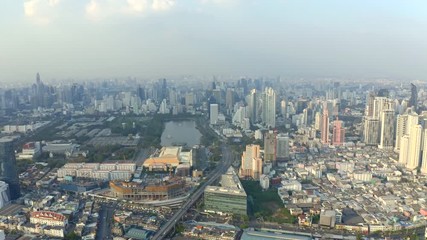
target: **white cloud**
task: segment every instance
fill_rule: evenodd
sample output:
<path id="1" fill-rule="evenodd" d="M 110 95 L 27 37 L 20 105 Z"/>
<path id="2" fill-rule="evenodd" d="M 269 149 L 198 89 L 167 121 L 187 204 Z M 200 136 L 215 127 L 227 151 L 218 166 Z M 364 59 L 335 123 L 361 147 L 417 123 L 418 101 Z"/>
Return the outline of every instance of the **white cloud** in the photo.
<path id="1" fill-rule="evenodd" d="M 142 12 L 146 10 L 147 10 L 148 3 L 147 0 L 127 0 L 128 7 L 130 11 L 138 12 Z"/>
<path id="2" fill-rule="evenodd" d="M 152 9 L 155 11 L 163 11 L 171 9 L 175 4 L 175 1 L 173 0 L 153 0 L 152 5 Z"/>
<path id="3" fill-rule="evenodd" d="M 44 24 L 49 23 L 54 16 L 54 8 L 59 4 L 60 0 L 26 0 L 24 3 L 24 14 L 29 18 L 35 23 L 40 24 Z"/>
<path id="4" fill-rule="evenodd" d="M 85 10 L 87 17 L 92 20 L 98 20 L 109 17 L 113 15 L 132 15 L 134 16 L 168 10 L 175 6 L 175 0 L 90 0 L 87 4 Z"/>

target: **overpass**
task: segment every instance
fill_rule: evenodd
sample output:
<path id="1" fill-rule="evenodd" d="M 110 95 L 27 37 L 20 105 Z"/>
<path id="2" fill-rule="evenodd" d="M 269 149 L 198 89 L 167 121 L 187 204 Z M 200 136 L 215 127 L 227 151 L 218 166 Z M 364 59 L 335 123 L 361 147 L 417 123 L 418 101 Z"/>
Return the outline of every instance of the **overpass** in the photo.
<path id="1" fill-rule="evenodd" d="M 154 240 L 159 240 L 165 238 L 168 234 L 175 226 L 179 219 L 181 219 L 184 215 L 195 203 L 203 194 L 206 187 L 210 185 L 220 176 L 225 173 L 230 166 L 233 157 L 231 152 L 229 148 L 225 144 L 221 146 L 222 150 L 222 161 L 217 166 L 214 171 L 211 172 L 207 177 L 207 181 L 203 183 L 183 205 L 156 233 L 151 239 Z"/>

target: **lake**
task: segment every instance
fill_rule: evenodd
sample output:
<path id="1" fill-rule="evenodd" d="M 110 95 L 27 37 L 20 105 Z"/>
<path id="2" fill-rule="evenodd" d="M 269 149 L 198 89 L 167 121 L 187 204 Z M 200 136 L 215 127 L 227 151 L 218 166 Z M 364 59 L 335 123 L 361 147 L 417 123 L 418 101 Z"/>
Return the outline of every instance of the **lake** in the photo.
<path id="1" fill-rule="evenodd" d="M 161 137 L 161 145 L 164 146 L 180 145 L 185 144 L 189 147 L 200 144 L 200 138 L 202 135 L 196 127 L 195 121 L 187 120 L 185 121 L 172 121 L 166 122 L 164 130 Z"/>

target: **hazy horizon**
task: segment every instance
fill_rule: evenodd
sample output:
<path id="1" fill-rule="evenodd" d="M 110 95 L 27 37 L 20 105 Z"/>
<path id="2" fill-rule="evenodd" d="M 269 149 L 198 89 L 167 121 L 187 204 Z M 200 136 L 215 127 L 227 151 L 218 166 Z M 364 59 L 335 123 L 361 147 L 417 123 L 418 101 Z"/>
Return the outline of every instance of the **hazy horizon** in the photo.
<path id="1" fill-rule="evenodd" d="M 33 82 L 38 71 L 44 79 L 84 79 L 105 78 L 117 76 L 151 77 L 193 75 L 210 76 L 272 76 L 313 78 L 330 76 L 335 77 L 407 79 L 427 80 L 427 32 L 426 1 L 380 0 L 376 1 L 362 0 L 341 1 L 337 0 L 316 1 L 312 0 L 278 0 L 272 1 L 250 0 L 45 0 L 4 0 L 0 13 L 0 30 L 3 34 L 0 43 L 0 82 Z"/>

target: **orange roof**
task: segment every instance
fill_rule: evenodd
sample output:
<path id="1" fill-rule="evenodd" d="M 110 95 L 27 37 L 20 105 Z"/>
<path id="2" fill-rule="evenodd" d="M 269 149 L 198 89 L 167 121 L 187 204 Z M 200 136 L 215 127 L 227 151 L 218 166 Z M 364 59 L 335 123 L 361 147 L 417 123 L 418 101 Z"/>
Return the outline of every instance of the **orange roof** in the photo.
<path id="1" fill-rule="evenodd" d="M 61 221 L 61 222 L 65 220 L 67 218 L 63 215 L 55 212 L 49 211 L 36 211 L 31 213 L 31 217 L 34 218 L 44 219 L 56 221 Z"/>

